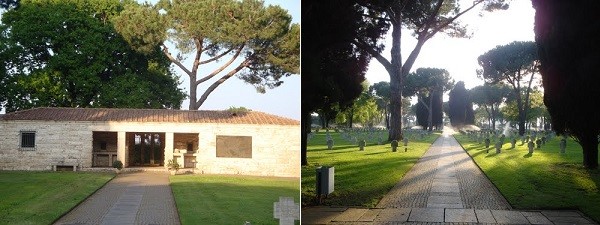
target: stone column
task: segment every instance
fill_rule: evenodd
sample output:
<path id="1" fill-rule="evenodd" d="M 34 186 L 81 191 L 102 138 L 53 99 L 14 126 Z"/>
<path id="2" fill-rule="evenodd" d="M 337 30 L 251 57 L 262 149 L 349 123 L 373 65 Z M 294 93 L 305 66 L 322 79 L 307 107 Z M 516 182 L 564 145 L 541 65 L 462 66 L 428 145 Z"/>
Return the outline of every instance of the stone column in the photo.
<path id="1" fill-rule="evenodd" d="M 121 161 L 123 163 L 123 167 L 128 167 L 128 163 L 126 159 L 126 132 L 122 131 L 119 131 L 117 135 L 117 159 Z"/>
<path id="2" fill-rule="evenodd" d="M 164 164 L 166 168 L 169 160 L 173 159 L 173 155 L 174 139 L 174 133 L 170 132 L 166 132 L 165 135 L 165 145 L 164 152 L 165 150 L 164 157 Z"/>

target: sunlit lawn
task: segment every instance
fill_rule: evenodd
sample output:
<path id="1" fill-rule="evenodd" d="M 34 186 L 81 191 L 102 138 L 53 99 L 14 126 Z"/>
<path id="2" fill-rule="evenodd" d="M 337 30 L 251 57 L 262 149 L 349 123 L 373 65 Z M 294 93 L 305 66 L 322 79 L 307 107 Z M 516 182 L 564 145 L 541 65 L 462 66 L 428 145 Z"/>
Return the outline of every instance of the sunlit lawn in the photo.
<path id="1" fill-rule="evenodd" d="M 343 139 L 339 133 L 331 132 L 335 145 L 331 151 L 327 149 L 325 133 L 321 132 L 315 134 L 308 144 L 307 158 L 309 165 L 302 167 L 302 206 L 309 206 L 318 204 L 316 197 L 316 168 L 321 165 L 334 167 L 335 175 L 334 192 L 322 201 L 322 205 L 357 206 L 374 207 L 381 199 L 404 175 L 420 158 L 439 135 L 439 132 L 427 136 L 423 139 L 418 141 L 410 141 L 406 153 L 401 142 L 397 152 L 392 152 L 390 144 L 379 145 L 367 142 L 364 152 L 359 150 L 358 146 Z"/>
<path id="2" fill-rule="evenodd" d="M 507 199 L 514 208 L 521 209 L 578 209 L 597 221 L 600 221 L 600 194 L 599 190 L 600 180 L 600 170 L 585 170 L 582 165 L 582 151 L 580 145 L 572 140 L 568 140 L 566 154 L 560 154 L 558 136 L 552 139 L 540 149 L 535 149 L 533 154 L 528 154 L 527 144 L 523 145 L 518 141 L 515 149 L 510 149 L 510 143 L 504 143 L 501 154 L 495 154 L 495 149 L 490 148 L 490 153 L 486 153 L 484 145 L 471 140 L 466 135 L 454 135 L 458 140 Z"/>
<path id="3" fill-rule="evenodd" d="M 61 216 L 66 213 L 115 176 L 111 173 L 58 172 L 33 172 L 11 171 L 0 171 L 0 224 L 51 224 Z"/>
<path id="4" fill-rule="evenodd" d="M 261 177 L 216 175 L 178 175 L 170 177 L 171 185 L 176 202 L 180 218 L 182 224 L 243 224 L 247 221 L 253 224 L 279 224 L 279 220 L 273 218 L 273 203 L 279 201 L 280 196 L 294 197 L 294 202 L 299 203 L 299 178 L 291 178 Z"/>

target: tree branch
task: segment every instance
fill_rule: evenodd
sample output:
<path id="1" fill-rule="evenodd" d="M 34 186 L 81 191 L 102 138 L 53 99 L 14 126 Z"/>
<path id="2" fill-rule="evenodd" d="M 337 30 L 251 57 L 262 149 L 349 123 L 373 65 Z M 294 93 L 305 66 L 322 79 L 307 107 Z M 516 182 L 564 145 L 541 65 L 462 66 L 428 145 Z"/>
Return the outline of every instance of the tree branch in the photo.
<path id="1" fill-rule="evenodd" d="M 197 73 L 198 68 L 200 64 L 200 60 L 202 53 L 204 50 L 202 44 L 203 46 L 203 39 L 198 39 L 194 38 L 194 42 L 196 45 L 196 54 L 193 63 L 193 65 L 191 73 L 195 76 Z M 191 74 L 190 76 L 192 76 Z"/>
<path id="2" fill-rule="evenodd" d="M 421 36 L 421 35 L 425 35 L 425 39 L 430 39 L 426 36 L 428 36 L 428 31 L 431 25 L 433 25 L 434 21 L 434 20 L 438 15 L 440 9 L 444 1 L 445 0 L 439 0 L 437 5 L 436 5 L 434 10 L 433 12 L 427 20 L 424 27 L 421 32 L 418 32 L 419 40 Z"/>
<path id="3" fill-rule="evenodd" d="M 455 21 L 456 19 L 472 9 L 476 6 L 483 2 L 483 0 L 477 0 L 479 1 L 474 1 L 473 5 L 449 19 L 445 22 L 435 27 L 430 34 L 427 35 L 427 39 L 431 38 L 432 37 L 438 32 L 442 29 L 447 26 L 451 23 Z"/>
<path id="4" fill-rule="evenodd" d="M 207 89 L 202 95 L 200 99 L 197 102 L 197 106 L 201 106 L 203 103 L 208 97 L 217 87 L 228 79 L 230 78 L 243 68 L 248 65 L 249 60 L 247 59 L 246 59 L 235 68 L 233 69 L 225 75 L 218 80 L 216 81 L 210 86 Z"/>
<path id="5" fill-rule="evenodd" d="M 233 47 L 224 52 L 214 57 L 204 61 L 202 61 L 198 64 L 204 64 L 209 63 L 213 61 L 217 60 L 224 56 L 233 50 L 234 49 Z"/>
<path id="6" fill-rule="evenodd" d="M 391 74 L 392 64 L 384 57 L 378 52 L 371 48 L 367 45 L 359 41 L 354 40 L 354 41 L 351 42 L 361 49 L 369 53 L 369 54 L 380 62 L 388 72 L 389 73 Z"/>
<path id="7" fill-rule="evenodd" d="M 237 50 L 236 52 L 229 61 L 217 69 L 215 70 L 210 74 L 197 81 L 196 80 L 196 84 L 199 84 L 208 80 L 215 76 L 226 68 L 233 63 L 233 62 L 240 54 L 242 50 L 245 46 L 245 44 L 242 44 Z"/>
<path id="8" fill-rule="evenodd" d="M 176 65 L 185 72 L 188 76 L 192 76 L 192 72 L 187 69 L 181 62 L 172 56 L 169 52 L 167 47 L 163 44 L 161 44 L 162 48 L 163 48 L 162 51 L 168 59 Z"/>
<path id="9" fill-rule="evenodd" d="M 424 39 L 418 39 L 415 47 L 411 52 L 405 62 L 404 62 L 401 75 L 404 77 L 408 74 L 411 68 L 416 60 L 417 57 L 420 52 L 420 51 L 426 40 Z"/>

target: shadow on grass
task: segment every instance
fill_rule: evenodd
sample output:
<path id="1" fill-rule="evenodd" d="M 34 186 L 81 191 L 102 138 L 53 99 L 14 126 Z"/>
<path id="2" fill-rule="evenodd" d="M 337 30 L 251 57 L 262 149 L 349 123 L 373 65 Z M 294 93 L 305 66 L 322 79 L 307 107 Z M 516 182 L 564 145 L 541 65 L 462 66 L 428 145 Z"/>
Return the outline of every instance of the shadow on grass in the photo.
<path id="1" fill-rule="evenodd" d="M 484 157 L 487 158 L 493 158 L 497 156 L 498 155 L 500 154 L 494 153 L 490 153 L 486 156 Z"/>
<path id="2" fill-rule="evenodd" d="M 472 157 L 476 157 L 482 154 L 488 154 L 486 151 L 482 150 L 478 151 L 475 151 L 477 152 L 471 154 Z M 468 153 L 470 153 L 469 151 Z"/>
<path id="3" fill-rule="evenodd" d="M 328 152 L 325 154 L 339 154 L 344 153 L 357 152 L 358 150 L 357 148 L 356 150 L 352 150 L 340 151 L 334 151 Z"/>
<path id="4" fill-rule="evenodd" d="M 374 152 L 372 153 L 368 153 L 364 155 L 373 155 L 386 154 L 390 152 Z"/>
<path id="5" fill-rule="evenodd" d="M 532 157 L 533 154 L 532 153 L 528 153 L 524 155 L 523 154 L 523 158 L 528 158 Z"/>
<path id="6" fill-rule="evenodd" d="M 328 149 L 326 145 L 324 148 L 312 149 L 311 149 L 307 151 L 317 152 L 328 151 L 343 150 L 353 148 L 358 148 L 357 146 L 347 145 L 344 145 L 340 146 L 335 146 L 331 148 L 333 149 Z"/>

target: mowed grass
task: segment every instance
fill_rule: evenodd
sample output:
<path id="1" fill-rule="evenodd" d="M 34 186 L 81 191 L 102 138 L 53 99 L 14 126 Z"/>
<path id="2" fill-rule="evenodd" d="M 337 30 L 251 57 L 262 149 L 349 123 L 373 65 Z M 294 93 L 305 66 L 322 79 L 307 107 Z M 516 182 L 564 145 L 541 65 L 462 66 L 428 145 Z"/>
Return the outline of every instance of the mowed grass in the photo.
<path id="1" fill-rule="evenodd" d="M 280 196 L 294 197 L 294 202 L 299 203 L 299 178 L 260 177 L 216 175 L 178 175 L 169 177 L 182 224 L 244 224 L 247 220 L 252 224 L 279 224 L 279 220 L 273 217 L 273 203 L 279 201 Z M 295 224 L 301 224 L 297 220 Z"/>
<path id="2" fill-rule="evenodd" d="M 600 170 L 588 170 L 582 167 L 582 150 L 580 145 L 571 139 L 567 141 L 566 154 L 561 154 L 559 148 L 560 137 L 555 137 L 540 149 L 534 149 L 534 154 L 528 154 L 528 148 L 518 140 L 515 149 L 511 149 L 510 143 L 503 144 L 501 154 L 495 154 L 495 149 L 490 145 L 490 152 L 486 154 L 485 144 L 479 144 L 466 136 L 457 134 L 456 138 L 473 158 L 479 166 L 507 199 L 514 208 L 521 209 L 578 209 L 596 221 L 600 221 L 600 194 L 599 190 L 600 182 Z"/>
<path id="3" fill-rule="evenodd" d="M 107 173 L 64 172 L 35 172 L 13 171 L 0 171 L 0 224 L 50 224 L 66 213 L 113 178 L 115 174 Z"/>
<path id="4" fill-rule="evenodd" d="M 360 151 L 358 146 L 343 139 L 339 133 L 333 132 L 331 134 L 335 144 L 332 150 L 327 150 L 325 132 L 314 133 L 313 138 L 309 141 L 307 151 L 308 166 L 302 166 L 302 206 L 318 205 L 319 203 L 316 197 L 316 167 L 321 166 L 334 166 L 334 192 L 322 200 L 322 205 L 343 206 L 355 206 L 374 207 L 381 199 L 404 175 L 417 162 L 439 135 L 439 133 L 427 135 L 421 140 L 411 140 L 405 153 L 403 144 L 399 142 L 398 152 L 393 152 L 389 143 L 382 145 L 367 142 L 364 152 Z"/>

